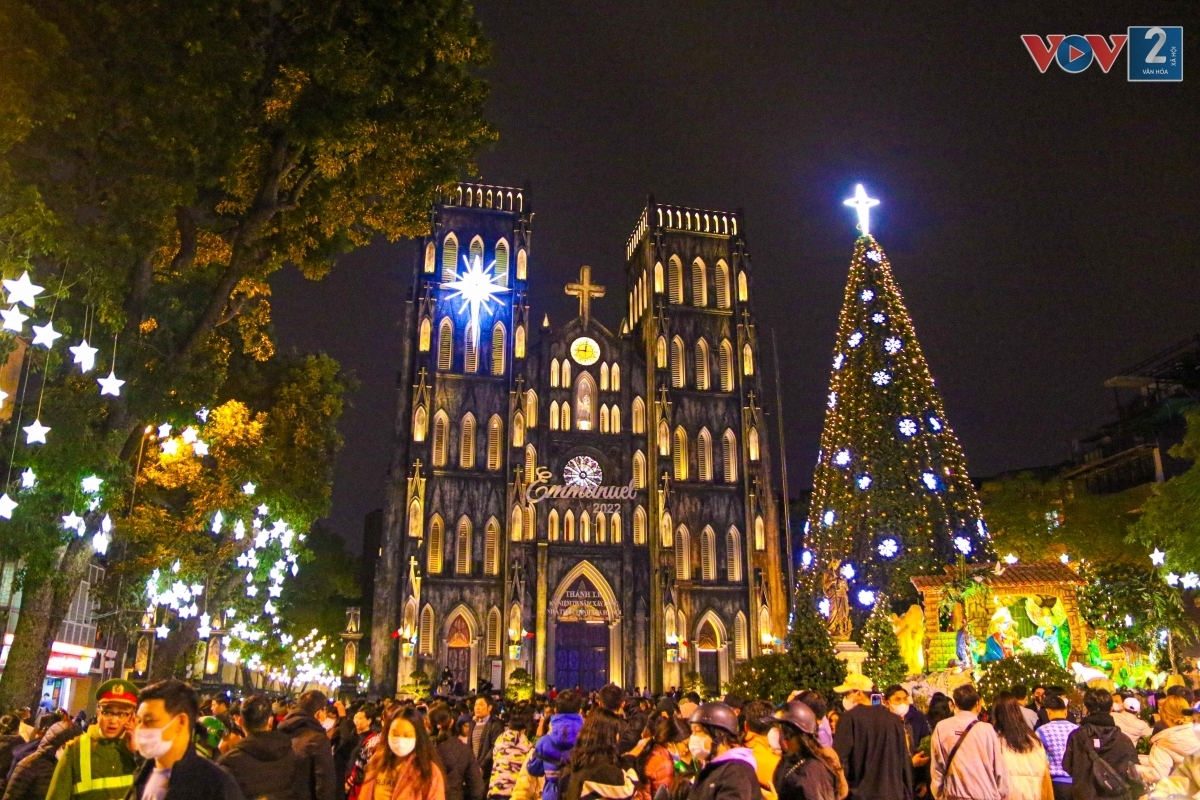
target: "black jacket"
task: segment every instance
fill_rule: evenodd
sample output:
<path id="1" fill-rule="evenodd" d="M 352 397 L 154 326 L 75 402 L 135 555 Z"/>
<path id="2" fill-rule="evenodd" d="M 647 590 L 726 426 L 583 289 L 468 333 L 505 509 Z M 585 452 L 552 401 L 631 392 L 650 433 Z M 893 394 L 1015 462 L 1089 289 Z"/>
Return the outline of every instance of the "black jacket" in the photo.
<path id="1" fill-rule="evenodd" d="M 482 773 L 485 786 L 489 783 L 493 762 L 493 753 L 495 741 L 505 730 L 505 724 L 493 713 L 488 719 L 480 740 L 479 754 L 477 760 Z M 473 743 L 477 723 L 472 720 L 468 737 L 468 743 Z"/>
<path id="2" fill-rule="evenodd" d="M 773 778 L 773 783 L 779 800 L 837 800 L 836 777 L 826 765 L 817 758 L 803 758 L 797 755 L 785 755 L 777 765 Z"/>
<path id="3" fill-rule="evenodd" d="M 314 717 L 297 711 L 289 714 L 279 726 L 278 730 L 291 738 L 294 753 L 302 762 L 301 767 L 307 774 L 308 789 L 303 800 L 339 800 L 341 787 L 338 783 L 331 742 L 323 727 Z"/>
<path id="4" fill-rule="evenodd" d="M 70 721 L 54 723 L 38 743 L 35 752 L 24 757 L 14 768 L 6 783 L 3 800 L 45 800 L 57 765 L 57 751 L 69 741 L 84 732 Z"/>
<path id="5" fill-rule="evenodd" d="M 14 750 L 25 743 L 21 736 L 17 734 L 0 736 L 0 795 L 2 797 L 8 774 L 14 764 Z"/>
<path id="6" fill-rule="evenodd" d="M 597 764 L 577 771 L 568 771 L 563 774 L 564 781 L 560 780 L 560 800 L 627 800 L 633 797 L 636 790 L 635 784 L 617 764 Z"/>
<path id="7" fill-rule="evenodd" d="M 1062 761 L 1063 770 L 1072 776 L 1072 800 L 1092 800 L 1098 796 L 1098 789 L 1093 774 L 1093 760 L 1088 751 L 1093 750 L 1122 776 L 1135 776 L 1138 760 L 1136 748 L 1128 737 L 1122 733 L 1109 713 L 1085 715 L 1078 728 L 1070 733 Z"/>
<path id="8" fill-rule="evenodd" d="M 885 706 L 858 705 L 841 715 L 834 738 L 834 748 L 839 758 L 849 784 L 851 800 L 910 800 L 913 796 L 913 782 L 911 756 L 907 745 L 903 720 Z"/>
<path id="9" fill-rule="evenodd" d="M 278 731 L 251 732 L 248 737 L 239 742 L 217 761 L 235 778 L 246 800 L 305 800 L 307 785 L 307 775 L 301 768 L 301 761 L 293 752 L 291 738 Z"/>
<path id="10" fill-rule="evenodd" d="M 436 745 L 443 766 L 445 785 L 445 800 L 483 800 L 486 794 L 487 786 L 480 767 L 469 745 L 465 744 L 457 736 L 451 735 Z M 387 742 L 381 742 L 380 746 L 387 747 Z"/>
<path id="11" fill-rule="evenodd" d="M 12 758 L 10 766 L 6 771 L 6 778 L 10 780 L 18 764 L 27 756 L 34 754 L 37 750 L 41 742 L 41 739 L 34 739 L 28 742 L 21 742 L 15 743 L 12 752 Z"/>
<path id="12" fill-rule="evenodd" d="M 353 763 L 353 757 L 360 739 L 352 721 L 349 717 L 342 717 L 337 723 L 331 743 L 333 750 L 335 767 L 339 786 L 343 785 L 349 770 Z"/>
<path id="13" fill-rule="evenodd" d="M 242 792 L 232 775 L 216 763 L 200 756 L 195 750 L 194 745 L 190 745 L 183 756 L 171 769 L 165 800 L 245 800 Z M 155 766 L 154 760 L 147 760 L 135 777 L 134 783 L 126 796 L 126 800 L 140 800 L 148 779 Z"/>
<path id="14" fill-rule="evenodd" d="M 704 766 L 697 776 L 688 796 L 688 800 L 762 800 L 762 793 L 756 771 L 749 761 L 739 758 L 726 758 L 720 756 Z"/>

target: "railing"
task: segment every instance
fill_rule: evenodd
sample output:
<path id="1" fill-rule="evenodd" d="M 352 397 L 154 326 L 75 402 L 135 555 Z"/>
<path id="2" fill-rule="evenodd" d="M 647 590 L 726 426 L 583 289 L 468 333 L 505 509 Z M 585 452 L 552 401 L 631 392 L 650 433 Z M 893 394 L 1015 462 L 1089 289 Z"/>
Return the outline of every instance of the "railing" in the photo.
<path id="1" fill-rule="evenodd" d="M 627 242 L 627 260 L 632 258 L 633 253 L 653 224 L 659 229 L 686 231 L 724 236 L 738 236 L 738 221 L 737 214 L 685 207 L 654 204 L 645 209 Z"/>
<path id="2" fill-rule="evenodd" d="M 524 190 L 519 188 L 473 183 L 460 182 L 454 191 L 443 197 L 443 204 L 451 206 L 474 207 L 524 213 Z"/>

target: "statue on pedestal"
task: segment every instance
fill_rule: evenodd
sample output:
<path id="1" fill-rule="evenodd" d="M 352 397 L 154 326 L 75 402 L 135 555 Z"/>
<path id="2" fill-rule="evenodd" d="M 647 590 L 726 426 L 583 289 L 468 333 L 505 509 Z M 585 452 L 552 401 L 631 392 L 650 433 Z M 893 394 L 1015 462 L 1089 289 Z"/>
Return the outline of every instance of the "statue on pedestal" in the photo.
<path id="1" fill-rule="evenodd" d="M 849 641 L 852 631 L 852 624 L 849 613 L 848 584 L 839 571 L 842 562 L 835 558 L 827 566 L 822 575 L 822 590 L 829 603 L 829 614 L 827 629 L 831 638 L 835 643 Z"/>

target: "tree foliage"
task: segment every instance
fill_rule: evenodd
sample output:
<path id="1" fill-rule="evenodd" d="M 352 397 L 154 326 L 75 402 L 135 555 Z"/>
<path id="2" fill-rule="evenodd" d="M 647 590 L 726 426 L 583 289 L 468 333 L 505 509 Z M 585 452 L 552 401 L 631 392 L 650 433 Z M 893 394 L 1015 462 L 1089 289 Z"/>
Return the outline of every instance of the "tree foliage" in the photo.
<path id="1" fill-rule="evenodd" d="M 975 685 L 986 703 L 990 704 L 996 693 L 1021 685 L 1031 689 L 1036 686 L 1058 686 L 1069 689 L 1074 686 L 1075 682 L 1073 675 L 1061 666 L 1052 655 L 1019 654 L 1014 656 L 985 663 L 981 668 L 982 675 Z"/>
<path id="2" fill-rule="evenodd" d="M 1165 569 L 1182 574 L 1189 572 L 1200 573 L 1200 549 L 1195 544 L 1200 541 L 1200 405 L 1186 412 L 1187 428 L 1184 440 L 1169 451 L 1172 457 L 1194 461 L 1188 470 L 1164 483 L 1152 485 L 1152 494 L 1144 503 L 1142 516 L 1131 529 L 1129 538 L 1131 543 L 1147 548 L 1158 548 L 1166 553 Z"/>
<path id="3" fill-rule="evenodd" d="M 1190 620 L 1183 605 L 1181 590 L 1168 585 L 1159 572 L 1152 568 L 1148 558 L 1145 565 L 1122 563 L 1087 565 L 1080 573 L 1089 582 L 1081 589 L 1079 606 L 1085 620 L 1093 629 L 1106 631 L 1112 646 L 1128 641 L 1135 642 L 1147 652 L 1158 645 L 1162 630 L 1169 629 L 1176 637 L 1176 647 L 1180 648 L 1195 637 L 1195 626 Z"/>
<path id="4" fill-rule="evenodd" d="M 868 654 L 862 665 L 863 674 L 872 679 L 876 686 L 880 688 L 903 681 L 907 677 L 908 671 L 907 665 L 900 651 L 898 642 L 890 617 L 890 604 L 881 598 L 877 603 L 864 625 L 861 636 L 861 645 Z"/>

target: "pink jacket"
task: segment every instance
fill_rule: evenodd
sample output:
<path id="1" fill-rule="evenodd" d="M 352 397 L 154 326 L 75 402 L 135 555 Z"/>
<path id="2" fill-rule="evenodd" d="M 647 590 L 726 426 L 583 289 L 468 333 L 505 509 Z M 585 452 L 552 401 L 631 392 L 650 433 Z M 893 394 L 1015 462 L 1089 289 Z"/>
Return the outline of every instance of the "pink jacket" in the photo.
<path id="1" fill-rule="evenodd" d="M 436 762 L 432 766 L 432 772 L 426 790 L 420 794 L 416 789 L 418 783 L 416 770 L 410 755 L 401 766 L 396 775 L 391 800 L 445 800 L 445 782 L 441 767 Z M 376 776 L 371 773 L 362 785 L 358 797 L 362 800 L 374 800 Z"/>

